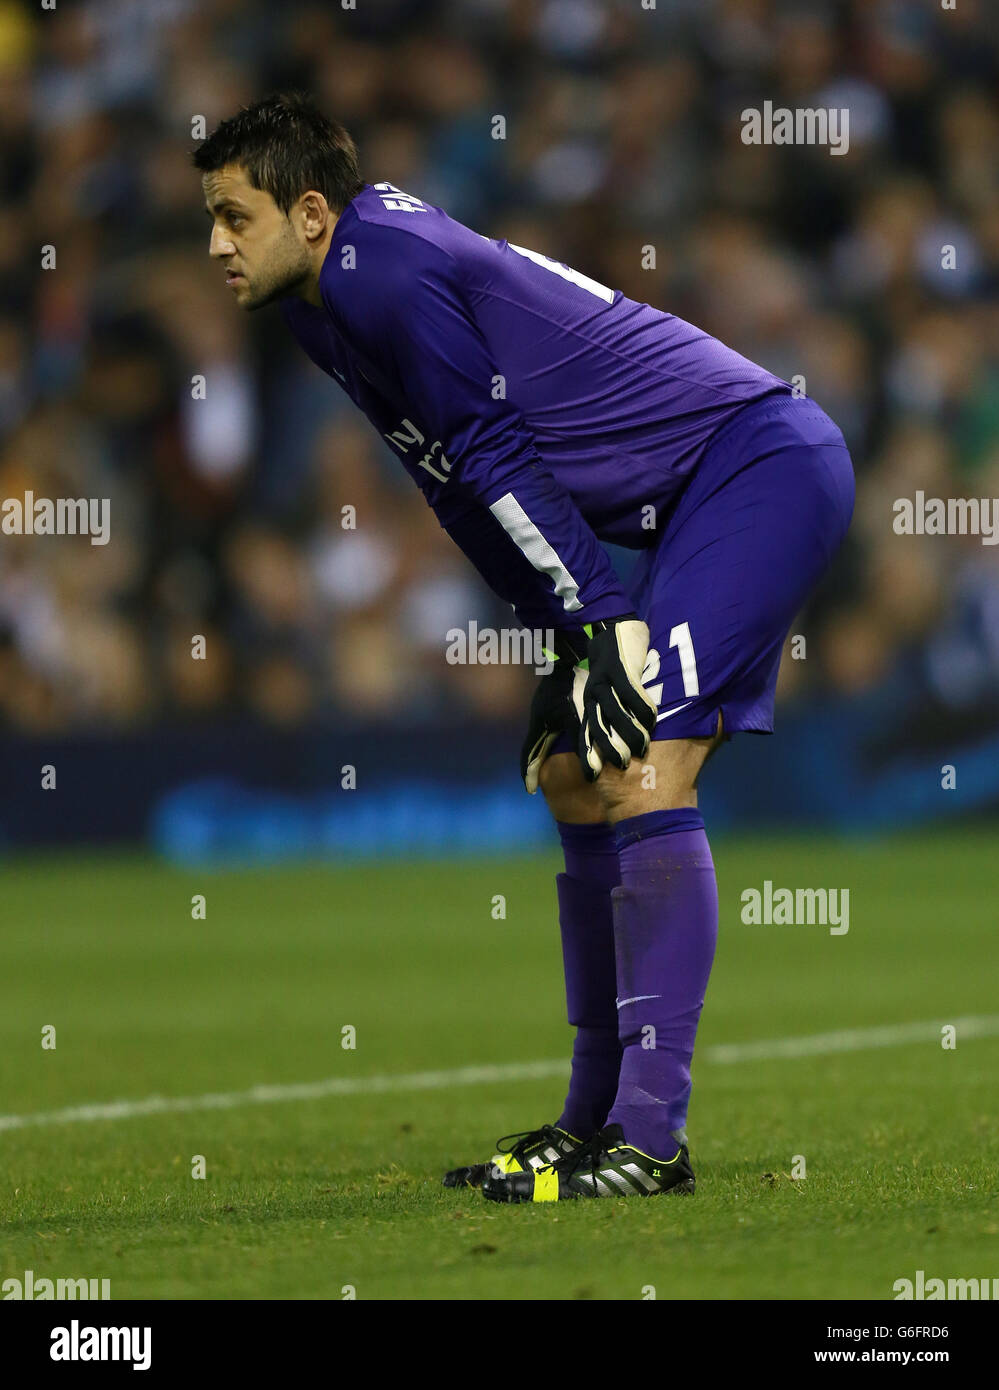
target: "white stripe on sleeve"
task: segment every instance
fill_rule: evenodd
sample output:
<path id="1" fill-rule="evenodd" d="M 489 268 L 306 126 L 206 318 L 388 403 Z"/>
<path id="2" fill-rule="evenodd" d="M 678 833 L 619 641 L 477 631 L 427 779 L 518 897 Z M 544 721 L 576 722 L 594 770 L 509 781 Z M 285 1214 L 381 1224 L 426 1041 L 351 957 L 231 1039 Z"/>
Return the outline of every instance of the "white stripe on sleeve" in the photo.
<path id="1" fill-rule="evenodd" d="M 512 493 L 508 493 L 491 503 L 489 509 L 535 569 L 549 575 L 553 582 L 556 594 L 561 598 L 565 612 L 575 612 L 583 607 L 578 597 L 578 585 L 556 552 L 528 516 Z"/>

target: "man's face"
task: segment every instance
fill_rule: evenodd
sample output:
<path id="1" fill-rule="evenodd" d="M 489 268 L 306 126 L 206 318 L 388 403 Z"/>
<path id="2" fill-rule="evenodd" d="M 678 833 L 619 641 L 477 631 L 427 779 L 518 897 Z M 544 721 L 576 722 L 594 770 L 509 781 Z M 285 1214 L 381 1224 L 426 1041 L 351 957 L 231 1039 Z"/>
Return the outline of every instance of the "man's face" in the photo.
<path id="1" fill-rule="evenodd" d="M 310 275 L 312 264 L 305 246 L 296 233 L 295 221 L 283 214 L 269 193 L 251 187 L 241 166 L 229 165 L 220 170 L 204 174 L 202 180 L 208 214 L 213 220 L 209 254 L 226 267 L 226 281 L 241 308 L 250 311 L 294 292 Z"/>

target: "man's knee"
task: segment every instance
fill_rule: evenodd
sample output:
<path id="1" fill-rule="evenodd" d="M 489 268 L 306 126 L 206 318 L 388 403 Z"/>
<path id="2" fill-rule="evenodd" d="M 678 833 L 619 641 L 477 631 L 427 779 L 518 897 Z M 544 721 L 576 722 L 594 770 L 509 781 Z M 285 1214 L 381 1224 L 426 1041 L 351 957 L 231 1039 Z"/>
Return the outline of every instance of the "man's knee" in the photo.
<path id="1" fill-rule="evenodd" d="M 612 823 L 654 811 L 696 807 L 698 779 L 704 764 L 724 739 L 720 713 L 716 734 L 710 738 L 664 740 L 651 743 L 644 758 L 632 758 L 628 768 L 623 770 L 608 766 L 603 769 L 595 784 L 600 796 L 605 818 Z"/>
<path id="2" fill-rule="evenodd" d="M 655 811 L 697 806 L 696 776 L 658 755 L 639 763 L 634 757 L 627 770 L 606 767 L 601 773 L 597 782 L 605 819 L 612 823 Z"/>
<path id="3" fill-rule="evenodd" d="M 553 818 L 564 823 L 577 824 L 601 823 L 606 819 L 603 803 L 596 784 L 586 782 L 577 753 L 560 753 L 547 758 L 540 769 L 539 785 Z"/>

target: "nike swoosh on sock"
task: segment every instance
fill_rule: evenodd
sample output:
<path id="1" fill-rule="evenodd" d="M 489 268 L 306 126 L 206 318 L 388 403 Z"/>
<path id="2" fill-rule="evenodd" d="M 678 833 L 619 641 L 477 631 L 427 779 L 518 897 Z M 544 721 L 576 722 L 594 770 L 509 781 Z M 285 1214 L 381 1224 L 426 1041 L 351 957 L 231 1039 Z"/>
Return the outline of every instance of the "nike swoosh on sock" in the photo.
<path id="1" fill-rule="evenodd" d="M 616 1000 L 616 1007 L 619 1009 L 625 1005 L 640 1001 L 654 999 L 664 997 L 659 994 L 648 994 L 650 995 L 634 996 L 624 1000 Z"/>

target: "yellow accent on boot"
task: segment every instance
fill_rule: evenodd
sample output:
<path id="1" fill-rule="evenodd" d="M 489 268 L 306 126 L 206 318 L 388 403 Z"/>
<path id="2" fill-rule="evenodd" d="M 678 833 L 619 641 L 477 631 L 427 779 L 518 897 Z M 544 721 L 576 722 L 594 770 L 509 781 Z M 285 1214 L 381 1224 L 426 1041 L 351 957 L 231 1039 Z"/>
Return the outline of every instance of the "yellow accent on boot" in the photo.
<path id="1" fill-rule="evenodd" d="M 559 1179 L 558 1174 L 552 1166 L 536 1170 L 532 1201 L 536 1202 L 549 1201 L 557 1201 L 559 1197 Z"/>
<path id="2" fill-rule="evenodd" d="M 493 1156 L 492 1161 L 501 1174 L 505 1175 L 511 1173 L 519 1173 L 524 1171 L 518 1160 L 514 1158 L 512 1154 L 508 1153 L 498 1153 Z"/>

